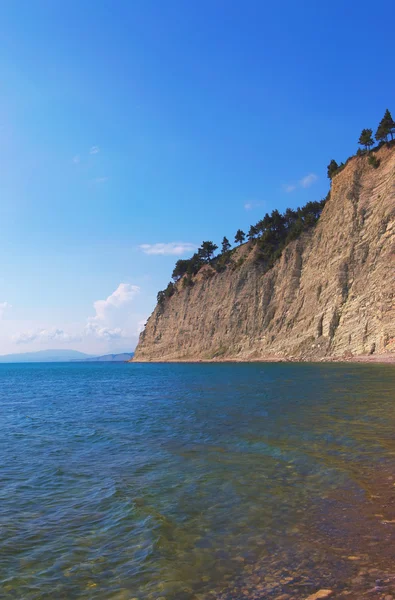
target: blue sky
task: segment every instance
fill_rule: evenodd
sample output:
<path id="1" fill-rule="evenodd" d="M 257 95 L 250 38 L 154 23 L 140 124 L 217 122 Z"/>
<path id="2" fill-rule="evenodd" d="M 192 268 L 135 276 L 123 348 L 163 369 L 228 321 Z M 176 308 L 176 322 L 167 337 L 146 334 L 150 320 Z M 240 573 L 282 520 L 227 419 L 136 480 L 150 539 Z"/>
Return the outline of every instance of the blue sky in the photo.
<path id="1" fill-rule="evenodd" d="M 387 107 L 394 112 L 394 52 L 390 29 L 385 27 L 388 16 L 393 14 L 393 3 L 386 0 L 375 6 L 364 0 L 330 5 L 316 1 L 267 3 L 262 1 L 188 0 L 80 1 L 9 0 L 0 4 L 0 146 L 1 168 L 0 235 L 0 354 L 64 346 L 94 353 L 133 349 L 139 329 L 155 305 L 156 293 L 168 283 L 174 262 L 207 238 L 219 244 L 224 234 L 233 240 L 235 231 L 259 220 L 265 212 L 322 198 L 328 190 L 326 166 L 332 157 L 342 161 L 355 151 L 362 127 L 376 127 Z"/>

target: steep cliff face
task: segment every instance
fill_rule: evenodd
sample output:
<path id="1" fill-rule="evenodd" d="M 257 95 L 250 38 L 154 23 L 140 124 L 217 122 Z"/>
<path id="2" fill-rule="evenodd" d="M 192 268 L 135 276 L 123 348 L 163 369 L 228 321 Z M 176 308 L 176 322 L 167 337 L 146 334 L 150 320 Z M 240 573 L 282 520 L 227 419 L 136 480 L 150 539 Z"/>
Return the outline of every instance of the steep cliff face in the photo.
<path id="1" fill-rule="evenodd" d="M 179 281 L 174 295 L 156 307 L 141 335 L 135 354 L 136 361 L 161 361 L 227 359 L 251 360 L 258 359 L 281 359 L 318 360 L 329 357 L 345 357 L 353 355 L 395 353 L 395 148 L 382 147 L 377 155 L 381 162 L 377 170 L 368 165 L 366 157 L 356 157 L 350 160 L 342 172 L 334 177 L 331 195 L 314 230 L 288 245 L 270 271 L 260 259 L 257 247 L 250 244 L 241 245 L 234 256 L 235 265 L 218 274 L 207 265 L 195 277 L 193 286 L 185 287 Z"/>

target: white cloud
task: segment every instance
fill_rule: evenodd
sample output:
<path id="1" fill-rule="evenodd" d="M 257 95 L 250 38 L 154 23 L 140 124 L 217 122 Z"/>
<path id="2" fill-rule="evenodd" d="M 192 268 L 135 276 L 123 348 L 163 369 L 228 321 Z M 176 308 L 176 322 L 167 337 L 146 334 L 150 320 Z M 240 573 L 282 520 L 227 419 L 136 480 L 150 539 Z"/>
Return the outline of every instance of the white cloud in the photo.
<path id="1" fill-rule="evenodd" d="M 140 287 L 135 285 L 125 283 L 121 283 L 115 291 L 105 300 L 99 300 L 93 303 L 96 311 L 96 318 L 104 319 L 106 316 L 108 311 L 115 307 L 118 308 L 130 302 L 140 291 Z"/>
<path id="2" fill-rule="evenodd" d="M 16 334 L 12 337 L 12 341 L 13 341 L 18 344 L 27 343 L 34 341 L 38 339 L 38 332 L 34 332 L 33 331 L 29 332 L 21 332 Z"/>
<path id="3" fill-rule="evenodd" d="M 0 302 L 0 320 L 4 315 L 4 314 L 7 310 L 11 308 L 11 304 L 10 304 L 7 302 Z"/>
<path id="4" fill-rule="evenodd" d="M 283 188 L 285 192 L 290 193 L 292 192 L 299 187 L 304 188 L 308 188 L 318 180 L 318 176 L 314 173 L 310 173 L 304 177 L 299 180 L 298 182 L 289 184 L 285 184 L 284 183 Z"/>
<path id="5" fill-rule="evenodd" d="M 92 146 L 89 151 L 89 154 L 94 155 L 99 153 L 100 152 L 100 148 L 97 146 Z M 74 164 L 78 164 L 81 162 L 81 158 L 80 154 L 76 154 L 73 158 L 72 161 Z"/>
<path id="6" fill-rule="evenodd" d="M 312 173 L 311 173 L 306 176 L 302 178 L 299 182 L 300 186 L 304 188 L 307 188 L 311 186 L 318 178 L 316 174 Z"/>
<path id="7" fill-rule="evenodd" d="M 260 201 L 249 201 L 244 204 L 244 209 L 248 211 L 264 206 L 265 203 Z"/>
<path id="8" fill-rule="evenodd" d="M 82 338 L 79 336 L 75 336 L 68 333 L 61 329 L 53 328 L 55 329 L 43 329 L 32 331 L 18 333 L 14 335 L 12 339 L 15 343 L 20 344 L 30 343 L 34 341 L 45 342 L 53 341 L 69 343 L 68 342 L 78 341 Z"/>
<path id="9" fill-rule="evenodd" d="M 151 255 L 181 255 L 187 253 L 192 252 L 196 249 L 196 245 L 191 243 L 175 242 L 169 243 L 142 244 L 138 247 L 146 254 Z"/>
<path id="10" fill-rule="evenodd" d="M 99 177 L 92 180 L 91 181 L 92 184 L 95 185 L 99 185 L 108 181 L 108 177 Z"/>
<path id="11" fill-rule="evenodd" d="M 99 339 L 106 340 L 108 341 L 125 337 L 122 328 L 117 328 L 101 327 L 98 323 L 93 321 L 89 321 L 85 328 L 85 335 L 91 335 Z"/>
<path id="12" fill-rule="evenodd" d="M 74 324 L 70 328 L 44 327 L 37 328 L 33 327 L 28 330 L 23 330 L 9 338 L 14 344 L 23 345 L 33 344 L 44 347 L 55 347 L 59 344 L 71 344 L 77 342 L 82 344 L 81 349 L 101 353 L 106 345 L 105 351 L 111 351 L 114 341 L 122 338 L 124 346 L 128 345 L 132 349 L 137 341 L 138 335 L 146 322 L 145 313 L 140 311 L 136 302 L 136 298 L 140 293 L 140 287 L 129 283 L 121 283 L 106 299 L 94 301 L 92 315 L 84 323 Z M 11 306 L 5 302 L 0 304 L 0 311 L 4 311 Z"/>
<path id="13" fill-rule="evenodd" d="M 125 283 L 121 283 L 115 291 L 105 300 L 98 300 L 94 302 L 95 316 L 89 318 L 85 329 L 85 333 L 100 339 L 111 340 L 127 336 L 128 332 L 126 326 L 128 319 L 128 315 L 133 300 L 140 291 L 139 286 Z"/>

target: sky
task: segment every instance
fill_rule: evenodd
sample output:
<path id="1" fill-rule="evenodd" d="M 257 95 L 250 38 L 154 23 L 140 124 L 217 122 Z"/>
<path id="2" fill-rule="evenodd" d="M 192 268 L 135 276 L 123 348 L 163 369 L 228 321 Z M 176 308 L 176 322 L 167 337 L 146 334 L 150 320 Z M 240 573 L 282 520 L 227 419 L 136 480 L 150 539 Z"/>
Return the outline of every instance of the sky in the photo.
<path id="1" fill-rule="evenodd" d="M 333 157 L 339 162 L 355 152 L 362 127 L 376 127 L 387 107 L 395 113 L 394 50 L 391 29 L 383 25 L 393 12 L 393 1 L 385 0 L 373 8 L 371 1 L 353 0 L 332 5 L 315 1 L 207 0 L 126 0 L 102 1 L 5 0 L 0 3 L 0 186 L 0 354 L 55 348 L 70 348 L 96 354 L 133 350 L 143 325 L 155 306 L 157 291 L 167 286 L 176 259 L 189 257 L 204 239 L 220 244 L 225 234 L 232 242 L 237 228 L 246 229 L 276 207 L 280 210 L 323 198 L 329 189 L 325 167 Z"/>

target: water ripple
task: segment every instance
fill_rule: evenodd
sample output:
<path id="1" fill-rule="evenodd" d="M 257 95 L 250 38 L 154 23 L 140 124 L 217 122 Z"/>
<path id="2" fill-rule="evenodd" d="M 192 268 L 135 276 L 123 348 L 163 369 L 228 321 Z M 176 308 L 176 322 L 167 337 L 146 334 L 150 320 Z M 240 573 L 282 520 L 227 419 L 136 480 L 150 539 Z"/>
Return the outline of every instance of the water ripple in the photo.
<path id="1" fill-rule="evenodd" d="M 391 367 L 350 365 L 128 365 L 56 364 L 52 365 L 0 365 L 0 457 L 0 578 L 3 598 L 30 600 L 61 598 L 197 600 L 199 595 L 229 585 L 248 564 L 267 564 L 269 557 L 277 556 L 276 571 L 290 569 L 293 557 L 313 567 L 325 557 L 338 579 L 346 568 L 329 544 L 330 536 L 336 531 L 336 545 L 351 552 L 358 538 L 326 517 L 338 504 L 334 497 L 351 498 L 361 508 L 374 491 L 369 486 L 372 470 L 392 470 L 395 455 L 393 396 L 395 373 Z"/>

